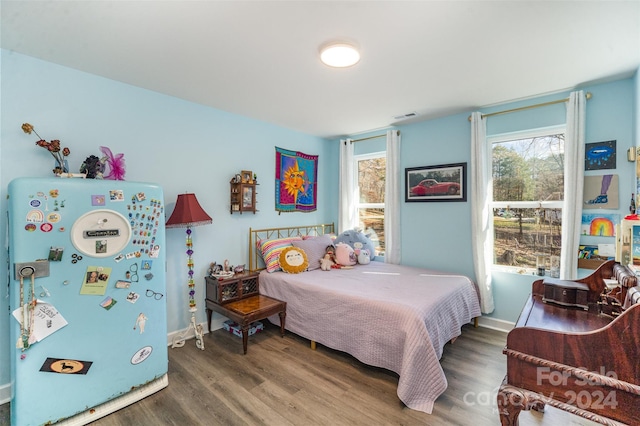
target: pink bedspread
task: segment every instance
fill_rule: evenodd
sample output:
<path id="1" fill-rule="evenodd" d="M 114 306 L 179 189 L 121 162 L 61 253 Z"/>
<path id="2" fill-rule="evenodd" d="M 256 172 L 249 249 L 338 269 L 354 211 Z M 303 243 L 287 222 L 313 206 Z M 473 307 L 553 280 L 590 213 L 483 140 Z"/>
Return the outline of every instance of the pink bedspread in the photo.
<path id="1" fill-rule="evenodd" d="M 431 413 L 435 399 L 446 390 L 447 381 L 439 362 L 444 345 L 453 338 L 461 334 L 461 326 L 481 314 L 475 284 L 467 277 L 405 266 L 372 262 L 368 265 L 358 265 L 351 269 L 325 271 L 317 270 L 296 274 L 262 272 L 260 276 L 260 292 L 264 294 L 287 302 L 286 329 L 301 336 L 331 348 L 349 353 L 364 363 L 396 372 L 399 376 L 397 395 L 409 408 Z M 279 325 L 279 318 L 275 316 L 269 319 Z"/>

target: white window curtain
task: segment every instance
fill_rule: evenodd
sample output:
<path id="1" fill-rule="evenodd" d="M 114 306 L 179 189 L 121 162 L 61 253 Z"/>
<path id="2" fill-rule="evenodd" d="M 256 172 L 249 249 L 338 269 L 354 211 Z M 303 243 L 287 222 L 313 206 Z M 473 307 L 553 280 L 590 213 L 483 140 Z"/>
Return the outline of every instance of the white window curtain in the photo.
<path id="1" fill-rule="evenodd" d="M 570 280 L 577 278 L 577 262 L 580 234 L 583 197 L 585 150 L 585 128 L 586 100 L 583 91 L 571 92 L 567 105 L 566 131 L 565 138 L 565 155 L 564 204 L 562 215 L 561 257 L 560 278 Z"/>
<path id="2" fill-rule="evenodd" d="M 474 112 L 471 117 L 471 185 L 470 189 L 471 197 L 472 233 L 472 249 L 475 275 L 480 294 L 481 310 L 485 315 L 494 311 L 494 303 L 492 289 L 492 279 L 491 270 L 493 262 L 493 216 L 489 203 L 492 198 L 492 159 L 491 148 L 486 139 L 486 124 L 480 112 Z"/>
<path id="3" fill-rule="evenodd" d="M 346 230 L 352 229 L 357 226 L 358 222 L 356 214 L 355 201 L 355 192 L 354 159 L 354 147 L 351 139 L 345 139 L 340 141 L 340 163 L 339 186 L 339 199 L 338 234 Z"/>
<path id="4" fill-rule="evenodd" d="M 385 263 L 400 264 L 401 260 L 400 225 L 400 210 L 402 189 L 401 188 L 400 153 L 400 145 L 401 139 L 398 130 L 387 130 L 386 155 L 385 203 L 385 217 L 384 221 L 385 243 Z"/>

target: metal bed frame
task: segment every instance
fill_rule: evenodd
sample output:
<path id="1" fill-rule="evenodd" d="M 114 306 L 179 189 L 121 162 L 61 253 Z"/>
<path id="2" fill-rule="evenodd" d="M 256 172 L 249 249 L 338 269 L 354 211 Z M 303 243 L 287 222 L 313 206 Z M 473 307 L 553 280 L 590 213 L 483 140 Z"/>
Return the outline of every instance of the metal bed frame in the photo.
<path id="1" fill-rule="evenodd" d="M 326 224 L 320 224 L 304 226 L 298 226 L 274 228 L 256 229 L 249 228 L 249 271 L 262 271 L 265 267 L 258 250 L 257 243 L 262 240 L 282 238 L 297 236 L 318 236 L 326 234 L 335 233 L 335 227 L 333 222 Z"/>

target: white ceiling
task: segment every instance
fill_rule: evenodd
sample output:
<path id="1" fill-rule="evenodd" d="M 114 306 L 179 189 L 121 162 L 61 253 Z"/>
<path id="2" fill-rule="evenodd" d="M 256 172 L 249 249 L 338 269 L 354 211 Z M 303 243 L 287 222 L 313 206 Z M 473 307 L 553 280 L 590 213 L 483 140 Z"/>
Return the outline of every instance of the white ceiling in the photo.
<path id="1" fill-rule="evenodd" d="M 1 47 L 9 50 L 187 100 L 322 137 L 353 134 L 381 128 L 398 121 L 392 117 L 416 111 L 418 121 L 448 115 L 498 103 L 575 88 L 580 85 L 631 76 L 640 65 L 640 0 L 630 1 L 284 1 L 193 1 L 113 0 L 1 1 Z M 320 46 L 331 40 L 352 41 L 360 47 L 362 60 L 348 69 L 330 69 L 319 62 L 318 53 Z"/>

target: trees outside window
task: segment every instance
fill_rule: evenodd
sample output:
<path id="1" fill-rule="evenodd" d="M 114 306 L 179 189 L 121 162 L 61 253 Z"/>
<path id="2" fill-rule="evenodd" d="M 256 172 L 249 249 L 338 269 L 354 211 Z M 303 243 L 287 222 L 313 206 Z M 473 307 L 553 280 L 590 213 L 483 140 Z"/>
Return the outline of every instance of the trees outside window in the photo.
<path id="1" fill-rule="evenodd" d="M 538 260 L 543 259 L 548 264 L 551 256 L 560 256 L 562 221 L 562 209 L 564 201 L 564 129 L 556 128 L 489 138 L 492 144 L 493 214 L 494 236 L 494 264 L 527 269 L 536 268 Z"/>
<path id="2" fill-rule="evenodd" d="M 358 215 L 359 225 L 365 234 L 370 234 L 370 237 L 376 248 L 375 256 L 383 256 L 385 248 L 384 239 L 384 213 L 385 191 L 386 159 L 386 152 L 379 152 L 368 154 L 358 155 L 354 156 L 357 183 L 356 186 L 358 193 L 356 197 L 356 207 L 358 211 Z"/>

